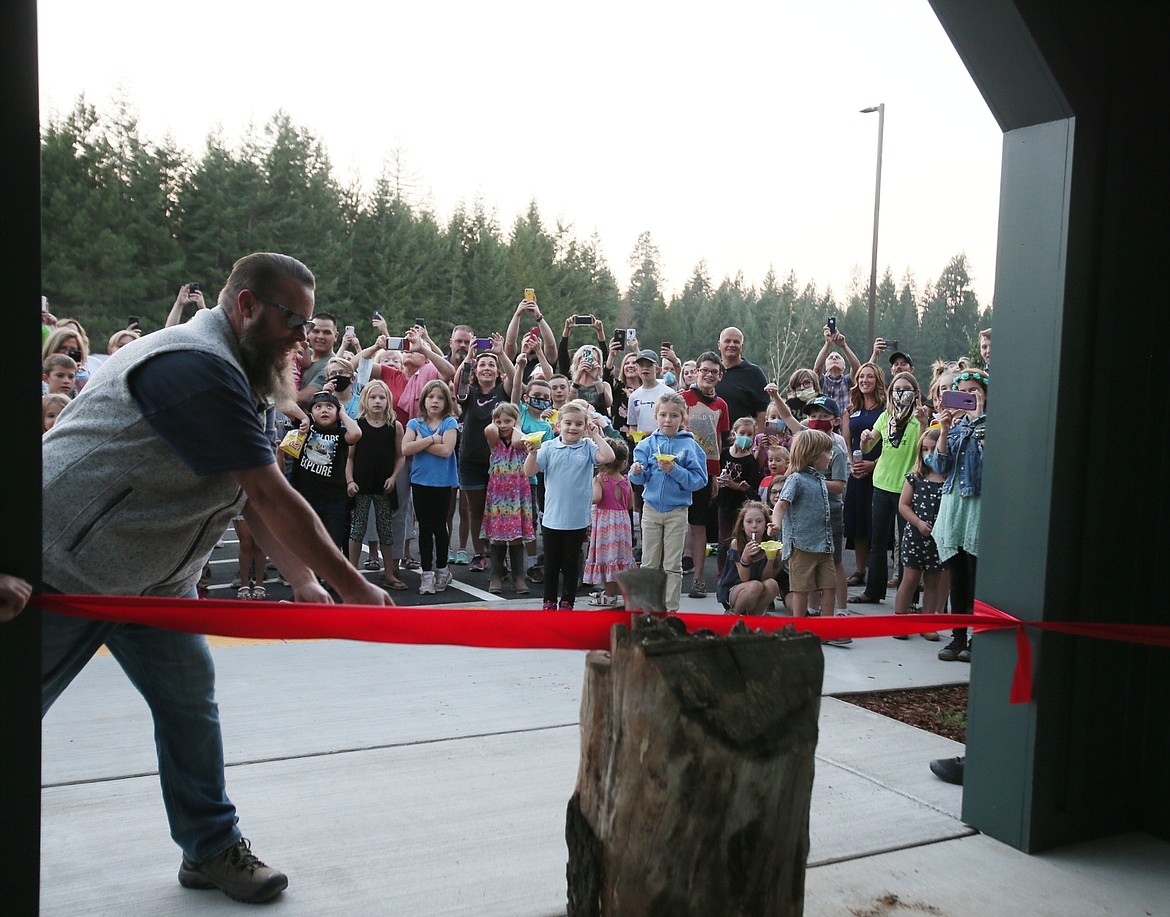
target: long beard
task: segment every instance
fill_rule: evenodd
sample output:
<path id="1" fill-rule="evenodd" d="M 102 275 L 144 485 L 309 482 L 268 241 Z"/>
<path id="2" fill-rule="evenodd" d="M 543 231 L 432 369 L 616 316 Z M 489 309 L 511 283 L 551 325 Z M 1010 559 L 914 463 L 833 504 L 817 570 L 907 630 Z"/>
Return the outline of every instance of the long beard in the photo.
<path id="1" fill-rule="evenodd" d="M 288 357 L 281 351 L 274 352 L 267 347 L 255 331 L 244 331 L 240 338 L 241 362 L 251 389 L 262 399 L 276 405 L 286 404 L 296 399 Z"/>

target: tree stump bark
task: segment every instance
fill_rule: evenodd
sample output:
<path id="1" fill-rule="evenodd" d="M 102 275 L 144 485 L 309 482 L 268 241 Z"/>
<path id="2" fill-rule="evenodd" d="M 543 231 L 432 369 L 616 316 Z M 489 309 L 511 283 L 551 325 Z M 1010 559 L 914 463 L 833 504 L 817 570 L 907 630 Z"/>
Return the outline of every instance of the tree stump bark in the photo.
<path id="1" fill-rule="evenodd" d="M 592 651 L 587 656 L 581 715 L 581 755 L 576 790 L 568 805 L 568 914 L 572 917 L 631 915 L 770 915 L 802 915 L 809 814 L 823 670 L 820 642 L 813 634 L 751 632 L 740 624 L 727 638 L 703 631 L 688 635 L 680 620 L 645 617 L 635 621 L 634 630 L 614 626 L 610 652 Z"/>

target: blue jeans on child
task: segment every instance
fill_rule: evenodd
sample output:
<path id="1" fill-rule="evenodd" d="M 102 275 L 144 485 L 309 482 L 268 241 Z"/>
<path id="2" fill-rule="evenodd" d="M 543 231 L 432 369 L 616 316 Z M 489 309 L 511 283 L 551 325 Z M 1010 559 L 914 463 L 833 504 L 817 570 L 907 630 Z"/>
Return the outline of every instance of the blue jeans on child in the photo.
<path id="1" fill-rule="evenodd" d="M 236 810 L 226 793 L 222 739 L 214 688 L 214 667 L 205 637 L 134 624 L 106 622 L 42 612 L 42 716 L 104 643 L 149 705 L 154 722 L 160 781 L 172 838 L 190 861 L 205 862 L 241 840 Z"/>

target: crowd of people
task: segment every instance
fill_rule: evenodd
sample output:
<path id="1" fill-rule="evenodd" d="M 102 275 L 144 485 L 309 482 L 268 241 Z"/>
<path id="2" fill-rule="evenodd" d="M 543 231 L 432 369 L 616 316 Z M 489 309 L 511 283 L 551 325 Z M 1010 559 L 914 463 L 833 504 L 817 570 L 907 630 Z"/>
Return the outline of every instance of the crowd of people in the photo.
<path id="1" fill-rule="evenodd" d="M 265 599 L 265 566 L 271 556 L 298 601 L 392 604 L 388 591 L 406 591 L 402 570 L 419 569 L 421 595 L 448 589 L 456 565 L 486 576 L 488 592 L 522 595 L 539 586 L 545 609 L 573 610 L 582 582 L 594 587 L 588 605 L 608 609 L 622 604 L 613 578 L 638 565 L 666 574 L 665 610 L 678 611 L 683 588 L 733 614 L 845 614 L 848 604 L 879 603 L 896 586 L 895 612 L 973 611 L 991 332 L 981 332 L 979 369 L 965 357 L 933 363 L 928 391 L 921 392 L 910 354 L 879 339 L 862 364 L 831 320 L 815 363 L 775 382 L 746 357 L 742 331 L 725 327 L 714 347 L 684 359 L 667 340 L 645 347 L 632 327 L 608 331 L 595 315 L 567 315 L 558 339 L 532 290 L 526 290 L 504 332 L 456 325 L 441 347 L 421 318 L 394 335 L 379 311 L 356 327 L 314 307 L 315 279 L 306 266 L 288 256 L 259 253 L 238 260 L 214 307 L 208 308 L 198 284 L 183 284 L 163 331 L 142 336 L 135 318 L 109 338 L 104 360 L 94 355 L 79 321 L 54 318 L 43 301 L 44 591 L 196 597 L 212 548 L 230 523 L 240 535 L 239 599 Z M 178 881 L 189 888 L 218 888 L 243 901 L 266 901 L 287 887 L 287 878 L 258 859 L 240 832 L 226 789 L 211 657 L 201 636 L 44 613 L 44 710 L 104 643 L 150 703 L 173 838 L 183 851 Z M 956 628 L 938 658 L 969 662 L 972 653 L 965 629 Z M 707 553 L 714 552 L 715 581 L 705 582 Z M 843 563 L 849 546 L 857 557 L 851 574 Z"/>
<path id="2" fill-rule="evenodd" d="M 559 337 L 529 289 L 503 332 L 458 324 L 440 346 L 422 318 L 395 335 L 377 310 L 368 322 L 343 326 L 329 312 L 316 312 L 289 363 L 293 396 L 266 412 L 266 429 L 285 476 L 316 512 L 333 542 L 358 567 L 377 572 L 384 589 L 406 591 L 402 569 L 420 570 L 420 595 L 448 589 L 456 566 L 486 577 L 490 593 L 523 595 L 540 588 L 545 608 L 573 609 L 582 583 L 591 587 L 590 607 L 620 606 L 614 575 L 641 564 L 667 574 L 666 610 L 677 611 L 684 585 L 694 600 L 710 597 L 730 613 L 844 614 L 849 604 L 881 603 L 893 589 L 896 613 L 943 611 L 953 590 L 968 607 L 978 528 L 951 495 L 976 496 L 990 353 L 990 328 L 980 333 L 980 371 L 967 356 L 932 363 L 928 391 L 921 391 L 911 355 L 879 338 L 863 364 L 831 320 L 813 364 L 776 383 L 745 356 L 742 332 L 726 327 L 713 348 L 684 359 L 667 340 L 643 347 L 634 328 L 607 329 L 595 315 L 565 315 Z M 100 366 L 78 321 L 52 317 L 44 308 L 44 429 Z M 240 540 L 239 598 L 263 599 L 266 556 L 242 512 L 233 519 Z M 170 327 L 207 307 L 198 284 L 183 284 L 166 321 Z M 957 630 L 939 658 L 969 661 L 967 635 Z M 108 355 L 141 336 L 134 322 L 109 337 Z M 704 571 L 707 552 L 716 554 L 716 580 L 708 585 Z M 948 406 L 949 392 L 963 392 L 962 407 Z M 845 549 L 853 549 L 853 570 L 844 569 Z M 950 438 L 965 459 L 951 459 Z"/>

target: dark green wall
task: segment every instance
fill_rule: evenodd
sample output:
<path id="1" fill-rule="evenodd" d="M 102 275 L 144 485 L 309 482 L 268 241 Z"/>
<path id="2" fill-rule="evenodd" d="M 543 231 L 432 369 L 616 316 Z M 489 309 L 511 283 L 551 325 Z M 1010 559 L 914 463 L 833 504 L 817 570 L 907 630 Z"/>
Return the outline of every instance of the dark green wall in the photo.
<path id="1" fill-rule="evenodd" d="M 1170 602 L 1158 599 L 1169 486 L 1160 465 L 1167 453 L 1163 342 L 1170 341 L 1170 317 L 1161 268 L 1170 245 L 1165 51 L 1170 9 L 1166 4 L 931 0 L 934 7 L 1005 132 L 983 524 L 977 595 L 1021 619 L 1170 624 Z M 963 818 L 978 829 L 1029 852 L 1132 829 L 1170 837 L 1170 745 L 1167 740 L 1170 650 L 1064 636 L 1035 637 L 1035 703 L 1014 708 L 1006 702 L 1015 658 L 1014 634 L 980 635 L 974 655 Z"/>

